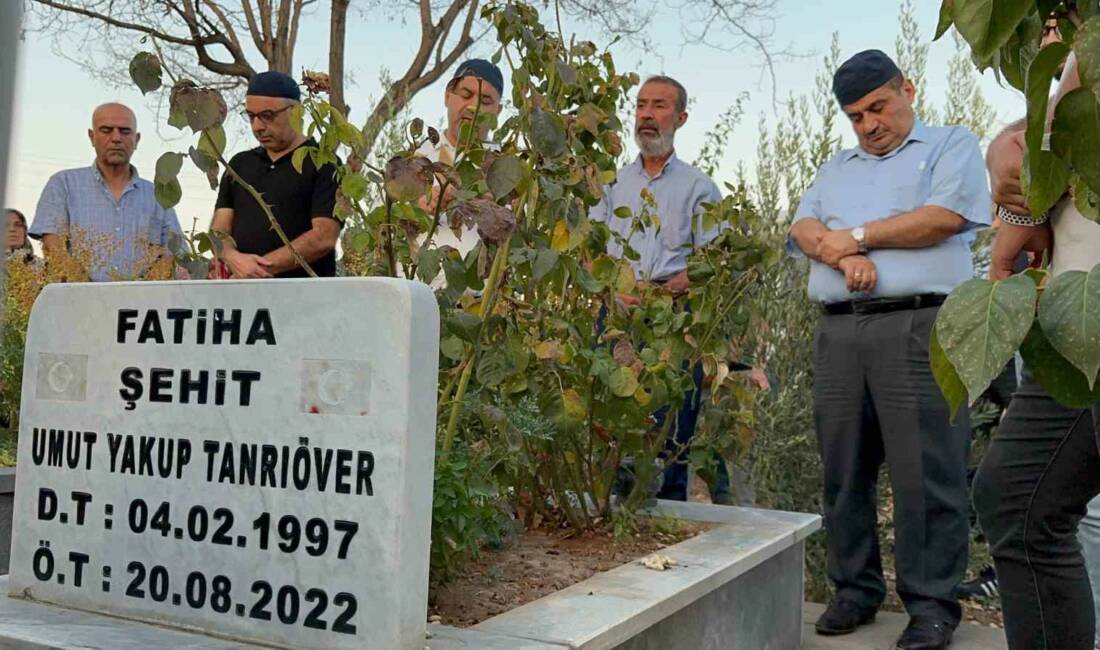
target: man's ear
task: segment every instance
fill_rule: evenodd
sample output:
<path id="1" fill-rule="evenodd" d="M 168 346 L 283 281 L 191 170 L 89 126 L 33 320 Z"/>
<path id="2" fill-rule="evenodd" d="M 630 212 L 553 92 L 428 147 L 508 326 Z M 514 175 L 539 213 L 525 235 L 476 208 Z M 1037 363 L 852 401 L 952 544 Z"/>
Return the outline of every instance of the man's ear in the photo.
<path id="1" fill-rule="evenodd" d="M 141 139 L 141 133 L 136 131 L 135 136 L 135 149 L 136 149 Z"/>
<path id="2" fill-rule="evenodd" d="M 89 141 L 93 146 L 94 148 L 94 130 L 92 129 L 88 129 L 87 133 Z"/>
<path id="3" fill-rule="evenodd" d="M 904 96 L 911 102 L 915 100 L 916 89 L 913 83 L 909 79 L 905 79 L 902 84 L 901 91 Z"/>
<path id="4" fill-rule="evenodd" d="M 680 112 L 677 119 L 677 128 L 682 127 L 686 122 L 688 118 L 688 112 Z"/>

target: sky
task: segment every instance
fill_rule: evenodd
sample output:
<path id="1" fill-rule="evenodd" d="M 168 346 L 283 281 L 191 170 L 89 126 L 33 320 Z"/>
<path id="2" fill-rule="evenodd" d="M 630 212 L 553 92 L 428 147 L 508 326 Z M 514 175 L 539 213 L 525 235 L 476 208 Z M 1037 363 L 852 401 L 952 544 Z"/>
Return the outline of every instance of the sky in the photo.
<path id="1" fill-rule="evenodd" d="M 660 72 L 680 79 L 693 99 L 688 122 L 676 136 L 678 156 L 692 161 L 709 129 L 742 92 L 749 93 L 745 116 L 733 134 L 716 182 L 730 181 L 739 161 L 752 165 L 759 136 L 758 118 L 775 119 L 774 96 L 809 93 L 834 31 L 839 34 L 842 60 L 860 50 L 877 47 L 893 55 L 900 27 L 898 17 L 901 0 L 882 0 L 873 3 L 832 0 L 778 0 L 778 16 L 772 38 L 773 50 L 789 50 L 799 55 L 775 62 L 778 85 L 774 93 L 769 76 L 763 73 L 762 58 L 749 48 L 732 54 L 683 41 L 681 16 L 662 8 L 648 31 L 656 47 L 650 52 L 623 43 L 612 47 L 619 70 L 636 70 L 642 77 Z M 4 204 L 32 216 L 41 191 L 50 175 L 62 169 L 89 165 L 94 157 L 87 135 L 92 108 L 105 101 L 123 101 L 136 111 L 142 139 L 133 161 L 140 174 L 151 179 L 155 161 L 163 151 L 186 151 L 193 137 L 162 123 L 154 96 L 143 97 L 135 87 L 115 88 L 92 76 L 71 60 L 85 55 L 75 37 L 61 44 L 65 57 L 58 53 L 50 39 L 29 30 L 21 43 L 12 157 Z M 377 12 L 354 15 L 348 24 L 346 66 L 352 83 L 345 93 L 353 110 L 352 121 L 362 122 L 372 98 L 380 95 L 378 80 L 382 70 L 399 75 L 407 66 L 419 37 L 418 27 L 400 19 L 377 18 Z M 176 211 L 185 230 L 207 228 L 216 196 L 201 173 L 187 163 L 180 177 L 184 196 Z M 296 69 L 327 69 L 327 2 L 322 2 L 303 18 L 294 63 Z M 956 48 L 949 37 L 931 44 L 925 92 L 933 104 L 940 105 L 946 92 L 946 68 Z M 997 112 L 998 123 L 1005 124 L 1024 113 L 1022 96 L 1010 87 L 1001 87 L 988 71 L 981 79 L 981 88 Z M 443 80 L 419 93 L 411 103 L 411 113 L 431 124 L 441 123 Z M 228 151 L 256 146 L 243 120 L 231 106 Z M 931 41 L 938 13 L 939 0 L 913 0 L 921 30 Z M 585 25 L 567 21 L 562 29 L 594 42 L 607 41 Z M 471 48 L 469 55 L 489 56 L 496 44 L 484 38 Z M 846 147 L 855 139 L 845 131 Z M 142 48 L 135 40 L 134 53 Z"/>

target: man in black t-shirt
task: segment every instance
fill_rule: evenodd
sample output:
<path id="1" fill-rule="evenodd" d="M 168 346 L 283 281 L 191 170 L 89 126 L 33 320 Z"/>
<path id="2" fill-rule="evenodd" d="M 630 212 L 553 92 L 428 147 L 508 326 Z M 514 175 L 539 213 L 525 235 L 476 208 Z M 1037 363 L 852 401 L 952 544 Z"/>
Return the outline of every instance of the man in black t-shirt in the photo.
<path id="1" fill-rule="evenodd" d="M 297 253 L 307 262 L 319 277 L 335 276 L 335 245 L 342 225 L 334 216 L 335 198 L 338 185 L 335 166 L 327 164 L 317 169 L 307 155 L 300 174 L 292 165 L 292 153 L 300 147 L 317 145 L 295 129 L 290 118 L 290 110 L 300 102 L 300 90 L 292 78 L 283 73 L 271 71 L 258 74 L 250 82 L 246 97 L 244 114 L 261 146 L 238 154 L 228 164 L 242 179 L 260 193 Z M 232 278 L 306 277 L 307 273 L 297 262 L 289 248 L 282 243 L 258 201 L 227 172 L 221 180 L 212 229 L 230 234 L 234 242 L 226 244 L 222 257 Z"/>

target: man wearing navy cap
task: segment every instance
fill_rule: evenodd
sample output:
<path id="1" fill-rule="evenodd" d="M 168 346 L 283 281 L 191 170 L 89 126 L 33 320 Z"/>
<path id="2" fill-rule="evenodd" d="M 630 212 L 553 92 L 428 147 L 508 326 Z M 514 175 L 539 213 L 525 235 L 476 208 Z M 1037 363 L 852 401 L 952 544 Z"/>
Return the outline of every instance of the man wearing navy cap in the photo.
<path id="1" fill-rule="evenodd" d="M 858 137 L 858 147 L 843 150 L 823 165 L 799 204 L 790 233 L 792 252 L 810 257 L 809 297 L 823 309 L 815 339 L 815 422 L 825 470 L 824 494 L 829 573 L 838 595 L 815 625 L 820 634 L 845 634 L 872 620 L 885 595 L 876 525 L 876 488 L 880 467 L 885 459 L 893 488 L 897 589 L 911 620 L 896 646 L 904 650 L 946 648 L 961 613 L 954 591 L 966 569 L 968 533 L 966 466 L 970 434 L 965 408 L 951 423 L 949 409 L 932 375 L 928 352 L 932 328 L 940 305 L 954 288 L 974 276 L 969 248 L 973 229 L 991 223 L 991 201 L 978 139 L 963 127 L 926 127 L 913 112 L 914 88 L 885 53 L 871 49 L 854 56 L 837 69 L 832 90 Z"/>
<path id="2" fill-rule="evenodd" d="M 425 142 L 416 153 L 433 161 L 453 165 L 460 145 L 463 124 L 471 123 L 476 115 L 498 115 L 501 110 L 501 100 L 504 88 L 503 74 L 497 66 L 485 59 L 471 59 L 459 65 L 445 89 L 444 102 L 447 112 L 447 127 L 438 143 Z M 450 245 L 465 254 L 475 246 L 478 240 L 473 224 L 469 224 L 458 236 L 444 227 L 435 234 L 435 244 L 440 245 Z M 448 186 L 441 197 L 438 184 L 434 184 L 430 193 L 420 199 L 420 207 L 433 215 L 438 204 L 441 200 L 445 209 L 453 201 L 454 186 Z M 470 135 L 483 143 L 488 135 L 488 124 L 483 124 Z"/>
<path id="3" fill-rule="evenodd" d="M 329 163 L 317 169 L 307 155 L 299 175 L 291 163 L 292 153 L 299 147 L 317 145 L 295 129 L 290 118 L 291 109 L 300 104 L 300 90 L 292 78 L 281 72 L 270 71 L 257 74 L 249 84 L 243 113 L 261 146 L 235 155 L 228 163 L 243 179 L 261 194 L 297 253 L 322 277 L 335 276 L 335 246 L 341 226 L 334 213 L 337 184 L 335 166 Z M 225 245 L 223 259 L 232 278 L 307 277 L 306 273 L 272 228 L 268 217 L 254 197 L 227 173 L 221 179 L 212 229 L 230 234 L 234 241 Z"/>

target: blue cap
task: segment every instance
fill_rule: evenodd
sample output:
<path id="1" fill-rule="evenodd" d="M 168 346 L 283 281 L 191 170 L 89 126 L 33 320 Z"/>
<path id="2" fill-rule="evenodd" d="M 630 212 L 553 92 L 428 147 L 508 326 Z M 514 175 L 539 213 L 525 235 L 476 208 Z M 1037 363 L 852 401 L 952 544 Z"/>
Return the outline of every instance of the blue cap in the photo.
<path id="1" fill-rule="evenodd" d="M 452 82 L 466 76 L 470 76 L 481 79 L 487 82 L 496 89 L 499 95 L 503 96 L 504 88 L 504 84 L 503 75 L 499 67 L 487 60 L 481 59 L 471 59 L 464 62 L 458 66 L 452 79 Z"/>
<path id="2" fill-rule="evenodd" d="M 251 96 L 277 97 L 300 101 L 301 94 L 300 89 L 292 77 L 284 73 L 276 71 L 267 71 L 256 74 L 252 77 L 249 83 L 246 95 Z"/>
<path id="3" fill-rule="evenodd" d="M 882 51 L 871 49 L 856 54 L 839 66 L 833 78 L 833 92 L 841 106 L 852 104 L 896 77 L 901 73 L 894 61 Z"/>

